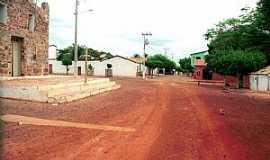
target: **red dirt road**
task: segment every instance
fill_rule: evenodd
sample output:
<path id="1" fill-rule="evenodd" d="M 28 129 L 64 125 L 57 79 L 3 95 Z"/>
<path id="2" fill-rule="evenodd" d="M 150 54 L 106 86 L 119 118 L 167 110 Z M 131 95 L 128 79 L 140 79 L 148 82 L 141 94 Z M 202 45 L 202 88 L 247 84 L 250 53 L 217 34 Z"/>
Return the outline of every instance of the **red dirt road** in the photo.
<path id="1" fill-rule="evenodd" d="M 3 114 L 14 114 L 54 120 L 115 126 L 120 127 L 136 128 L 135 132 L 125 133 L 127 132 L 106 131 L 87 129 L 52 127 L 25 125 L 10 123 L 5 124 L 2 131 L 4 135 L 3 144 L 2 159 L 9 160 L 200 160 L 270 160 L 270 96 L 263 97 L 236 91 L 224 92 L 219 87 L 199 86 L 184 83 L 178 78 L 161 78 L 157 80 L 144 81 L 137 79 L 117 79 L 118 83 L 122 85 L 121 89 L 67 104 L 63 104 L 56 106 L 45 104 L 12 100 L 0 99 Z M 224 109 L 225 115 L 220 115 L 220 109 Z"/>

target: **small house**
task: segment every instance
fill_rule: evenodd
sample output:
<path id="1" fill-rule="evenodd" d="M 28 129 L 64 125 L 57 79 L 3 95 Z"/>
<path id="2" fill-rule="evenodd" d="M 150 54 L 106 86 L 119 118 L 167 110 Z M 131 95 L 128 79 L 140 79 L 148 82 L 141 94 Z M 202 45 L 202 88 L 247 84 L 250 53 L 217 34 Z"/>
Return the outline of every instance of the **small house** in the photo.
<path id="1" fill-rule="evenodd" d="M 112 65 L 112 72 L 113 76 L 133 77 L 136 77 L 142 70 L 142 63 L 128 58 L 117 55 L 118 56 L 113 56 L 112 58 L 101 60 L 103 61 L 88 61 L 88 66 L 90 63 L 93 68 L 93 75 L 96 76 L 105 76 L 106 74 L 105 72 L 107 68 L 107 65 L 110 64 Z M 56 74 L 65 74 L 66 72 L 66 68 L 62 63 L 61 61 L 58 61 L 55 59 L 51 60 L 49 60 L 49 65 L 52 69 L 51 73 Z M 83 61 L 78 61 L 77 66 L 79 75 L 85 73 L 85 62 Z M 69 73 L 74 73 L 74 62 L 72 62 L 73 66 L 69 66 Z"/>
<path id="2" fill-rule="evenodd" d="M 128 58 L 117 55 L 113 57 L 112 58 L 101 61 L 92 61 L 90 62 L 94 69 L 94 75 L 99 76 L 105 76 L 105 69 L 107 68 L 107 64 L 111 64 L 112 66 L 113 77 L 114 76 L 132 77 L 136 77 L 138 74 L 142 69 L 142 63 L 133 60 Z"/>
<path id="3" fill-rule="evenodd" d="M 191 64 L 194 68 L 196 64 L 196 60 L 197 62 L 198 60 L 204 62 L 205 62 L 205 56 L 208 55 L 208 49 L 207 51 L 203 51 L 190 54 L 191 60 Z"/>
<path id="4" fill-rule="evenodd" d="M 270 66 L 266 67 L 256 72 L 250 74 L 250 89 L 256 91 L 270 91 Z"/>
<path id="5" fill-rule="evenodd" d="M 195 70 L 194 68 L 193 78 L 198 80 L 202 80 L 206 77 L 204 77 L 204 73 L 206 65 L 206 63 L 202 60 L 197 59 L 195 62 L 194 66 Z"/>

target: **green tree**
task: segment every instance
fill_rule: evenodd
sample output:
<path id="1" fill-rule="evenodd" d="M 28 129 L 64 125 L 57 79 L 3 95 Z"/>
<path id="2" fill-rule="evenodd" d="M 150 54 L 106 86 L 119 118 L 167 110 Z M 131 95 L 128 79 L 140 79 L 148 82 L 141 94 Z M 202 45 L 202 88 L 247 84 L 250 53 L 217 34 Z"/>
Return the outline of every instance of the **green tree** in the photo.
<path id="1" fill-rule="evenodd" d="M 163 62 L 158 60 L 156 60 L 150 57 L 151 58 L 147 59 L 146 63 L 145 63 L 148 68 L 150 69 L 150 73 L 153 78 L 153 71 L 157 68 L 162 68 L 163 66 Z"/>
<path id="2" fill-rule="evenodd" d="M 176 69 L 177 72 L 183 72 L 183 71 L 180 66 L 177 66 Z"/>
<path id="3" fill-rule="evenodd" d="M 149 57 L 147 61 L 148 61 L 147 63 L 156 68 L 165 68 L 165 69 L 167 73 L 172 71 L 172 70 L 176 68 L 176 64 L 175 62 L 171 60 L 167 57 L 161 54 L 157 54 L 153 56 L 151 56 Z M 151 65 L 152 64 L 154 65 Z"/>
<path id="4" fill-rule="evenodd" d="M 70 55 L 68 54 L 64 54 L 66 55 L 63 55 L 62 61 L 62 65 L 66 66 L 66 74 L 68 75 L 69 70 L 69 66 L 72 65 L 72 59 Z"/>
<path id="5" fill-rule="evenodd" d="M 270 30 L 270 1 L 268 0 L 260 0 L 258 3 L 258 8 L 257 6 L 258 12 L 258 16 L 256 18 L 259 25 L 264 30 L 268 31 L 269 34 Z"/>
<path id="6" fill-rule="evenodd" d="M 193 72 L 193 68 L 191 64 L 191 58 L 184 58 L 179 60 L 180 67 L 182 72 L 189 73 Z"/>
<path id="7" fill-rule="evenodd" d="M 91 58 L 91 60 L 100 60 L 112 58 L 114 56 L 111 53 L 102 51 L 98 51 L 91 48 L 88 48 L 88 54 Z M 63 59 L 64 55 L 69 54 L 71 55 L 72 60 L 74 60 L 74 50 L 75 50 L 73 45 L 71 46 L 69 46 L 63 49 L 58 50 L 57 60 L 60 61 Z M 84 54 L 85 54 L 84 50 L 85 50 L 83 46 L 79 45 L 78 46 L 78 59 L 80 60 L 84 60 Z"/>
<path id="8" fill-rule="evenodd" d="M 220 50 L 240 50 L 259 51 L 263 52 L 267 56 L 268 64 L 270 64 L 270 33 L 262 29 L 262 14 L 258 10 L 254 9 L 251 10 L 246 8 L 245 7 L 243 15 L 237 18 L 233 18 L 225 20 L 219 23 L 213 28 L 209 29 L 205 35 L 206 40 L 208 40 L 211 42 L 208 44 L 209 50 L 209 54 L 214 54 Z"/>
<path id="9" fill-rule="evenodd" d="M 214 54 L 209 54 L 206 60 L 208 64 L 208 67 L 212 69 L 214 71 L 223 75 L 228 75 L 237 76 L 238 80 L 238 87 L 242 87 L 241 84 L 242 84 L 243 76 L 244 75 L 254 71 L 256 71 L 263 67 L 264 67 L 267 62 L 265 55 L 262 52 L 258 51 L 254 51 L 234 50 L 222 50 Z"/>

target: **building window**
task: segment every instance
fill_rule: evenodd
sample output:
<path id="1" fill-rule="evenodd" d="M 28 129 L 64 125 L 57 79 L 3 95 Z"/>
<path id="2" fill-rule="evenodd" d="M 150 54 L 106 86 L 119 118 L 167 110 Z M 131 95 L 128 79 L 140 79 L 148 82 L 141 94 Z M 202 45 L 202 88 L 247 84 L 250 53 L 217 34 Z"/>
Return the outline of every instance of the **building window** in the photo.
<path id="1" fill-rule="evenodd" d="M 7 5 L 0 3 L 0 23 L 6 24 L 7 20 Z"/>
<path id="2" fill-rule="evenodd" d="M 201 57 L 196 57 L 197 60 L 201 60 Z"/>
<path id="3" fill-rule="evenodd" d="M 32 32 L 34 32 L 35 24 L 35 16 L 31 14 L 30 13 L 28 20 L 28 30 Z"/>

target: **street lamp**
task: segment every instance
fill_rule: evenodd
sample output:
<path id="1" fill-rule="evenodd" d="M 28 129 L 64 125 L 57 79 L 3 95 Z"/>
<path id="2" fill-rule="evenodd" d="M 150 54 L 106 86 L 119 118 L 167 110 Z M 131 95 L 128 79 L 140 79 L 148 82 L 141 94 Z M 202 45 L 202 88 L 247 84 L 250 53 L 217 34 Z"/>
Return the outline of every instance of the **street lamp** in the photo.
<path id="1" fill-rule="evenodd" d="M 78 13 L 79 0 L 75 0 L 76 4 L 75 2 L 75 14 L 74 12 L 75 18 L 75 35 L 74 50 L 74 76 L 78 76 L 77 62 L 78 60 L 78 17 L 79 11 Z M 90 9 L 88 10 L 81 13 L 89 12 L 92 12 L 93 10 L 94 9 Z"/>
<path id="2" fill-rule="evenodd" d="M 146 55 L 145 48 L 146 50 L 146 45 L 149 45 L 149 40 L 145 37 L 148 36 L 152 36 L 152 33 L 150 32 L 145 32 L 147 33 L 142 33 L 142 35 L 144 39 L 144 51 L 143 55 L 144 53 L 143 58 L 144 56 L 143 63 L 143 79 L 146 79 L 146 69 L 145 65 L 146 61 Z"/>

